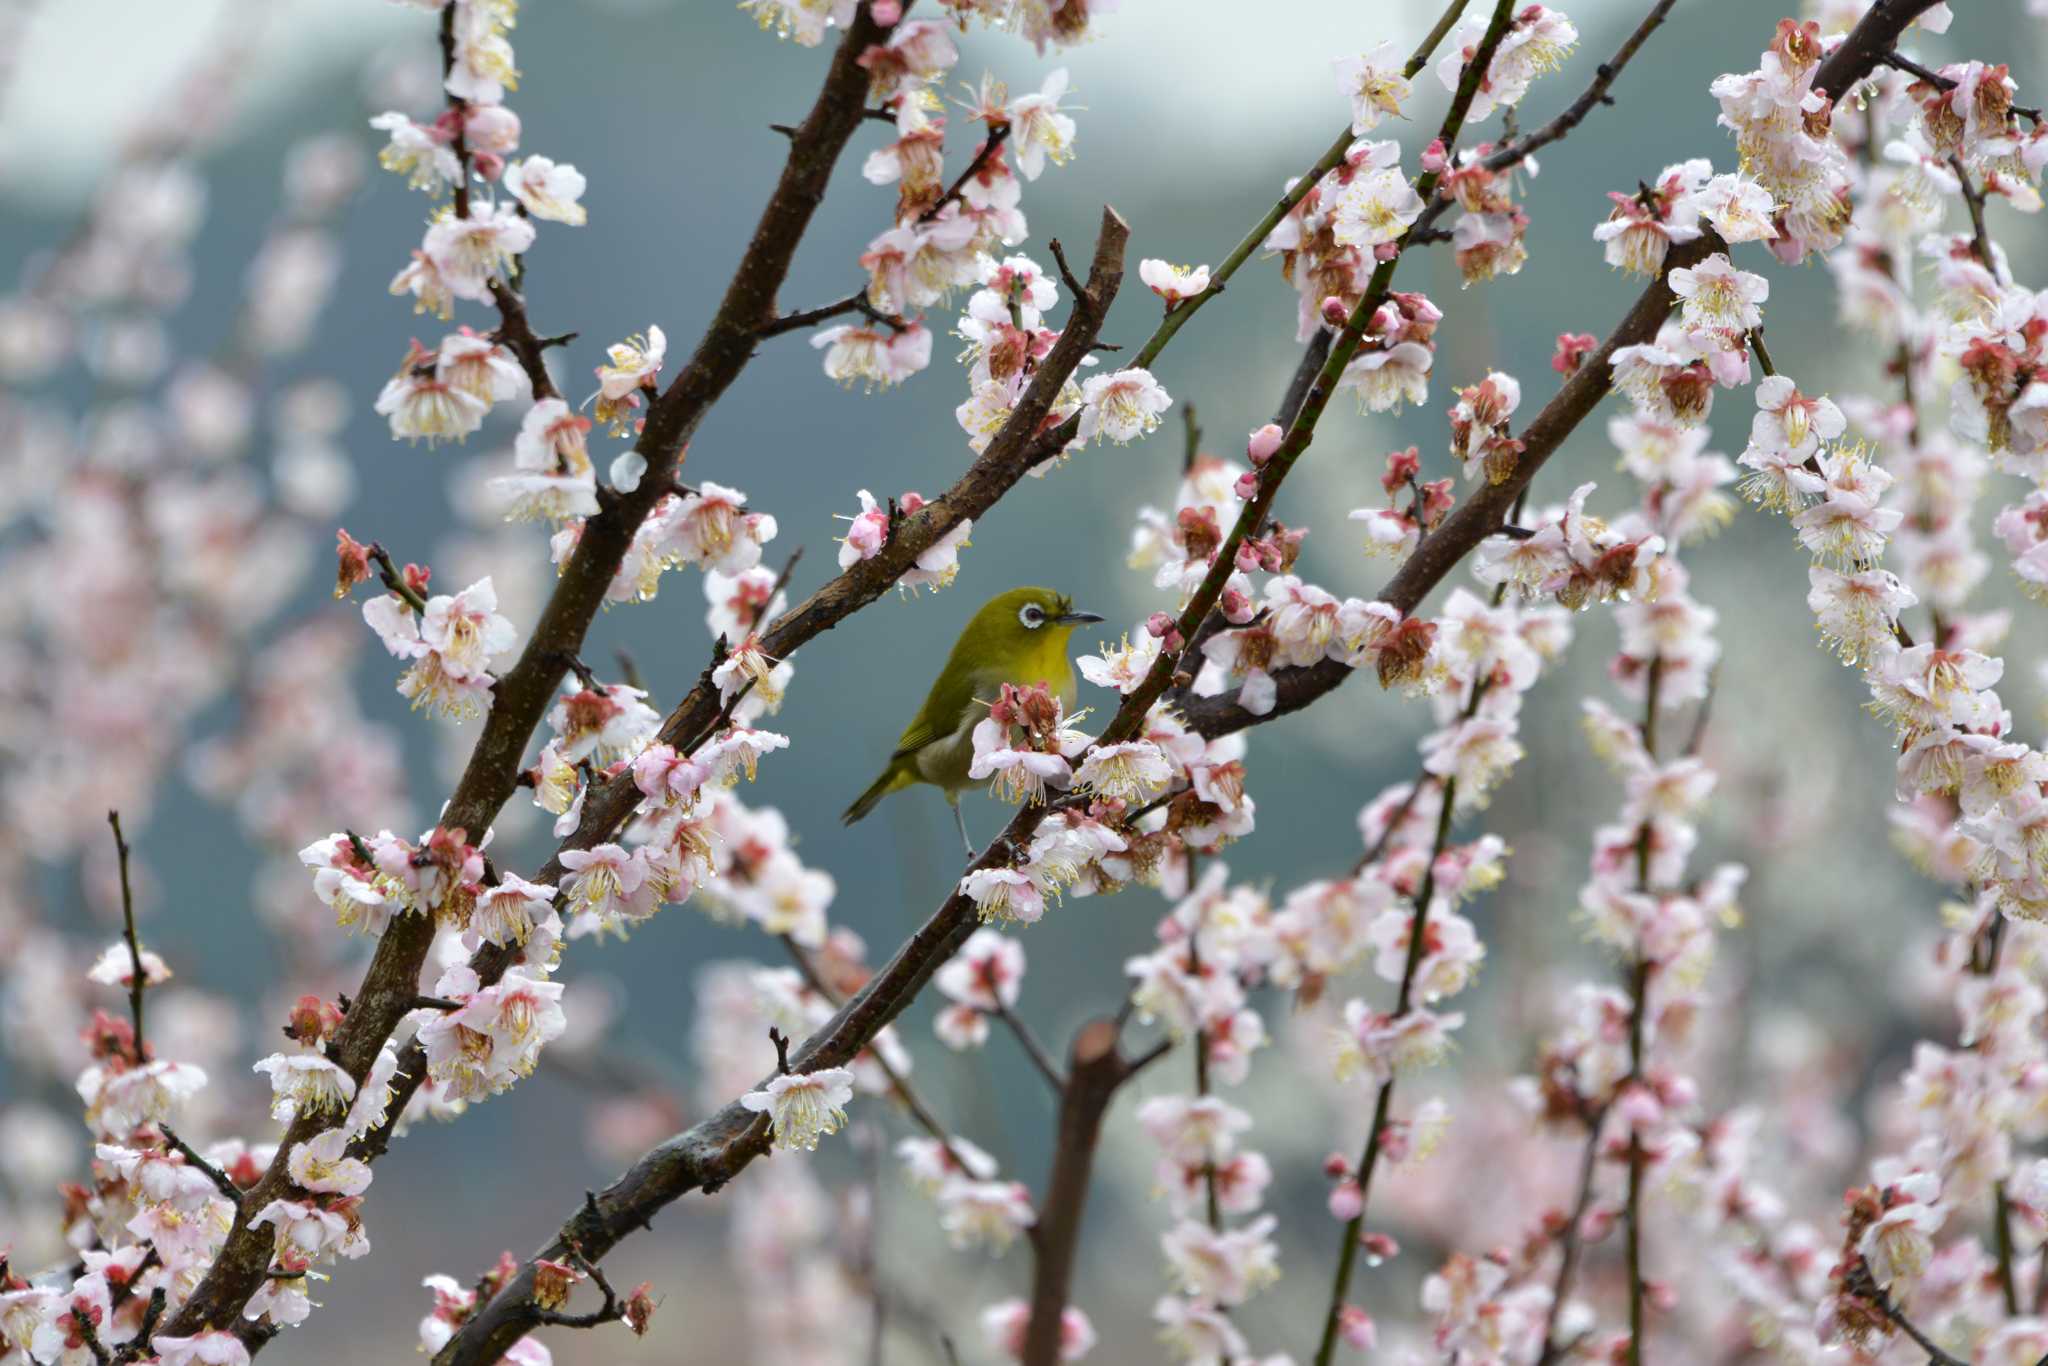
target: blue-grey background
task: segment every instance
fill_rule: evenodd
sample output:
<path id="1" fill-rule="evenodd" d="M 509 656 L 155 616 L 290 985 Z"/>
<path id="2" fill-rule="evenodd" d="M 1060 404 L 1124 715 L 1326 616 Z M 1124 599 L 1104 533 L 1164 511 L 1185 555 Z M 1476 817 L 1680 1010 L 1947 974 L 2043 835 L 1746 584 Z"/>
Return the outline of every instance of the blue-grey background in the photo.
<path id="1" fill-rule="evenodd" d="M 1745 1037 L 1812 1030 L 1867 1064 L 1921 1028 L 1880 999 L 1928 932 L 1939 895 L 1887 849 L 1888 737 L 1859 713 L 1857 681 L 1817 647 L 1803 604 L 1805 560 L 1780 522 L 1745 512 L 1727 534 L 1689 555 L 1727 651 L 1711 751 L 1725 779 L 1701 860 L 1725 854 L 1757 865 L 1729 959 L 1756 972 L 1730 1007 Z M 672 374 L 709 312 L 779 166 L 784 141 L 766 125 L 797 120 L 811 99 L 826 53 L 773 42 L 723 0 L 614 4 L 540 0 L 519 15 L 523 149 L 577 164 L 590 178 L 588 227 L 543 226 L 527 283 L 537 326 L 582 333 L 556 367 L 577 397 L 604 343 L 658 323 L 669 332 Z M 1081 122 L 1075 161 L 1026 188 L 1033 257 L 1056 235 L 1082 260 L 1104 201 L 1132 223 L 1131 275 L 1105 335 L 1130 347 L 1148 332 L 1158 305 L 1135 279 L 1139 256 L 1214 263 L 1347 116 L 1327 70 L 1332 57 L 1420 34 L 1433 5 L 1335 0 L 1127 0 L 1084 48 L 1040 59 L 1010 36 L 970 35 L 957 75 L 971 82 L 986 66 L 1022 89 L 1069 65 Z M 1014 492 L 974 533 L 957 586 L 936 596 L 884 600 L 806 648 L 777 728 L 795 740 L 745 795 L 788 815 L 804 858 L 839 879 L 833 915 L 884 954 L 945 891 L 958 861 L 943 804 L 914 792 L 853 831 L 835 818 L 879 762 L 957 628 L 982 597 L 1021 582 L 1051 583 L 1120 625 L 1159 606 L 1146 578 L 1122 565 L 1135 509 L 1171 502 L 1181 451 L 1178 418 L 1148 443 L 1092 451 Z M 1375 501 L 1383 453 L 1416 442 L 1442 471 L 1447 391 L 1496 367 L 1520 375 L 1531 410 L 1554 390 L 1547 361 L 1559 330 L 1607 332 L 1638 288 L 1605 267 L 1589 232 L 1615 189 L 1688 156 L 1734 159 L 1705 86 L 1717 72 L 1749 68 L 1782 11 L 1763 0 L 1686 0 L 1599 109 L 1526 186 L 1532 260 L 1520 276 L 1461 291 L 1448 251 L 1421 253 L 1401 274 L 1447 310 L 1430 404 L 1397 418 L 1364 417 L 1338 402 L 1280 512 L 1312 527 L 1304 570 L 1334 591 L 1370 596 L 1390 568 L 1363 558 L 1343 510 Z M 381 1166 L 367 1209 L 378 1256 L 340 1268 L 311 1323 L 271 1350 L 288 1361 L 382 1359 L 408 1353 L 427 1271 L 470 1277 L 502 1246 L 524 1251 L 611 1169 L 582 1145 L 585 1090 L 547 1072 L 453 1127 L 419 1130 Z M 970 458 L 950 412 L 964 391 L 940 310 L 934 367 L 903 389 L 870 397 L 833 388 L 801 335 L 772 341 L 697 434 L 685 476 L 736 485 L 782 523 L 769 560 L 804 545 L 797 594 L 824 580 L 856 489 L 938 491 Z M 1604 695 L 1612 621 L 1582 614 L 1574 662 L 1531 696 L 1524 722 L 1530 756 L 1484 818 L 1516 848 L 1510 881 L 1475 912 L 1493 950 L 1458 1066 L 1493 1077 L 1523 1065 L 1551 982 L 1604 971 L 1569 925 L 1589 832 L 1616 800 L 1584 755 L 1575 720 L 1580 694 Z M 70 0 L 29 6 L 0 115 L 0 271 L 62 237 L 109 157 L 227 7 Z M 203 354 L 222 333 L 273 204 L 281 156 L 294 139 L 364 121 L 365 68 L 430 56 L 432 18 L 402 6 L 328 2 L 245 7 L 252 42 L 233 121 L 203 155 L 212 194 L 194 294 L 173 323 L 181 350 Z M 451 481 L 473 461 L 504 467 L 508 428 L 436 452 L 392 443 L 369 403 L 421 324 L 384 286 L 418 236 L 426 201 L 375 171 L 346 216 L 344 281 L 299 372 L 338 375 L 355 403 L 346 436 L 360 487 L 342 522 L 417 559 L 444 554 Z M 1359 683 L 1306 714 L 1256 732 L 1249 766 L 1261 828 L 1229 858 L 1238 876 L 1284 889 L 1353 862 L 1357 806 L 1410 769 L 1426 709 Z M 236 994 L 271 958 L 245 927 L 254 861 L 228 813 L 175 786 L 138 842 L 166 892 L 150 937 L 186 978 Z M 1295 363 L 1293 291 L 1256 263 L 1177 340 L 1155 369 L 1227 456 L 1271 411 Z M 670 1301 L 646 1343 L 615 1332 L 555 1341 L 565 1361 L 741 1360 L 744 1334 L 707 1201 L 691 1200 L 616 1256 L 616 1283 L 652 1277 Z M 1331 1238 L 1314 1161 L 1356 1130 L 1288 1082 L 1301 1061 L 1283 1044 L 1267 1052 L 1252 1094 L 1295 1100 L 1262 1109 L 1259 1140 L 1275 1158 L 1290 1277 L 1241 1317 L 1262 1350 L 1302 1349 L 1298 1310 L 1320 1302 Z M 578 949 L 567 974 L 614 976 L 627 992 L 622 1037 L 684 1075 L 695 966 L 772 947 L 685 909 L 669 911 L 625 948 Z M 1031 934 L 1027 1014 L 1054 1041 L 1119 998 L 1122 958 L 1148 943 L 1159 900 L 1141 889 L 1114 900 L 1069 902 Z M 1135 1148 L 1110 1161 L 1080 1286 L 1114 1361 L 1148 1359 L 1161 1211 Z M 986 1072 L 943 1054 L 920 1007 L 906 1029 L 928 1089 L 1021 1180 L 1042 1181 L 1051 1110 L 1005 1039 L 992 1042 Z M 1875 349 L 1837 325 L 1824 269 L 1769 267 L 1772 350 L 1806 388 L 1878 388 Z M 894 197 L 857 173 L 880 126 L 857 137 L 801 252 L 782 301 L 797 308 L 845 294 Z M 629 645 L 659 704 L 679 696 L 707 656 L 695 573 L 670 575 L 657 602 L 608 612 L 586 657 Z M 882 1184 L 894 1271 L 932 1300 L 972 1306 L 1025 1286 L 1028 1257 L 987 1264 L 931 1241 L 922 1204 L 890 1176 Z M 363 655 L 365 704 L 407 737 L 420 811 L 434 809 L 459 749 L 391 692 L 390 661 Z M 1537 84 L 1521 112 L 1531 126 L 1573 98 L 1642 8 L 1632 1 L 1571 5 L 1584 37 L 1571 64 Z M 2038 27 L 2008 5 L 1968 7 L 1939 51 L 1999 56 L 2025 76 L 2042 58 Z M 492 542 L 485 560 L 523 621 L 548 578 L 544 531 L 521 527 Z M 1628 490 L 1596 419 L 1543 472 L 1537 493 L 1560 498 L 1584 478 Z M 2005 693 L 2022 720 L 2039 716 L 2038 625 L 2021 616 Z M 2031 224 L 1995 207 L 1993 224 L 2026 280 L 2041 240 Z M 1441 113 L 1443 89 L 1425 72 L 1403 138 L 1411 156 Z M 1715 416 L 1720 449 L 1739 452 L 1749 408 L 1738 393 Z M 1367 1291 L 1384 1318 L 1407 1314 L 1413 1300 L 1393 1281 Z M 507 824 L 526 866 L 545 831 Z M 316 574 L 298 610 L 336 612 Z M 964 1308 L 952 1326 L 970 1356 L 981 1348 Z M 1140 1089 L 1185 1086 L 1175 1059 Z M 999 815 L 975 798 L 968 818 L 985 832 Z M 908 1335 L 890 1359 L 933 1359 Z"/>

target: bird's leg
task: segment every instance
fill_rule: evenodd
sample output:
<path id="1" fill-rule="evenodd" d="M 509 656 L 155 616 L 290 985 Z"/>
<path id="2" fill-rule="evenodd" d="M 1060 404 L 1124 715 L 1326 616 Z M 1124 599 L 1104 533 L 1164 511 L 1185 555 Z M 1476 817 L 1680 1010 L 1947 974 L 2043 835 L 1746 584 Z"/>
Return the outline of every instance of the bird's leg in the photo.
<path id="1" fill-rule="evenodd" d="M 947 793 L 947 799 L 954 815 L 967 857 L 971 860 L 976 855 L 977 851 L 967 831 L 964 820 L 964 814 L 957 794 Z"/>

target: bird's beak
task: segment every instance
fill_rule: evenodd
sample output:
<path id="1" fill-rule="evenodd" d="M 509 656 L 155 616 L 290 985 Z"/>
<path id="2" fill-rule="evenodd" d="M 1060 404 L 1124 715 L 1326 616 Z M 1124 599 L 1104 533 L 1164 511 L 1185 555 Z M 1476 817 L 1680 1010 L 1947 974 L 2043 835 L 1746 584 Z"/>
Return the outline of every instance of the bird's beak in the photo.
<path id="1" fill-rule="evenodd" d="M 1075 625 L 1089 623 L 1098 623 L 1106 620 L 1102 615 L 1084 611 L 1070 611 L 1060 615 L 1056 620 L 1059 624 Z"/>

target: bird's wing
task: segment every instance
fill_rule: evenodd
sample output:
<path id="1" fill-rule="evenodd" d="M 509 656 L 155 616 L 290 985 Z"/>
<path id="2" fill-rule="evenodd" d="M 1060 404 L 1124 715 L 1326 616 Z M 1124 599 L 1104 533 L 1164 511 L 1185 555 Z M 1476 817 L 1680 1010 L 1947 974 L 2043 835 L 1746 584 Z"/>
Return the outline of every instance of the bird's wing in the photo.
<path id="1" fill-rule="evenodd" d="M 935 742 L 954 735 L 974 700 L 979 679 L 973 671 L 948 669 L 934 683 L 921 708 L 900 736 L 891 760 L 907 757 Z"/>

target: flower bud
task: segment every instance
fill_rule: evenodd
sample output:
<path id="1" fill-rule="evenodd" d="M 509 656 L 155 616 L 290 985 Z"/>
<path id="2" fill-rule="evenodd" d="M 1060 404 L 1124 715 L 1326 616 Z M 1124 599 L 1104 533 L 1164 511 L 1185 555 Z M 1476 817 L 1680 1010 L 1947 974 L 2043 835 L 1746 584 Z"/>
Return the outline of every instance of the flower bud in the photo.
<path id="1" fill-rule="evenodd" d="M 1241 500 L 1250 501 L 1256 494 L 1259 487 L 1259 478 L 1256 472 L 1248 472 L 1240 475 L 1234 486 L 1234 493 Z"/>
<path id="2" fill-rule="evenodd" d="M 1551 363 L 1553 370 L 1562 375 L 1569 376 L 1577 372 L 1587 355 L 1597 348 L 1599 341 L 1591 334 L 1573 334 L 1568 332 L 1557 335 L 1556 348 Z"/>
<path id="3" fill-rule="evenodd" d="M 1346 1305 L 1340 1312 L 1338 1326 L 1340 1336 L 1347 1345 L 1355 1349 L 1364 1350 L 1372 1348 L 1376 1343 L 1376 1327 L 1370 1316 L 1363 1310 L 1355 1306 Z"/>
<path id="4" fill-rule="evenodd" d="M 1333 1187 L 1328 1198 L 1328 1209 L 1333 1218 L 1346 1222 L 1359 1216 L 1363 1209 L 1363 1196 L 1361 1188 L 1355 1180 L 1346 1179 Z"/>
<path id="5" fill-rule="evenodd" d="M 1278 424 L 1268 423 L 1250 434 L 1247 447 L 1247 456 L 1255 467 L 1262 467 L 1272 459 L 1279 449 L 1284 439 L 1284 432 Z"/>

